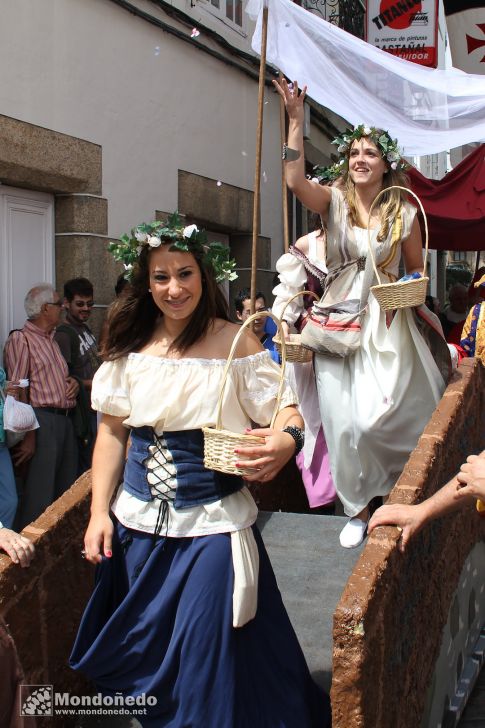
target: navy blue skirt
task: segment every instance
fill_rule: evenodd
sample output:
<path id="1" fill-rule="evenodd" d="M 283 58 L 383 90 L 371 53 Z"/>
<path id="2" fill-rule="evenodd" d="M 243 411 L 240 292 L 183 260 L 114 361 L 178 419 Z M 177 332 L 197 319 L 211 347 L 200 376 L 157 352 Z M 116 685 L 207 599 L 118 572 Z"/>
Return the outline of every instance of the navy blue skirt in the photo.
<path id="1" fill-rule="evenodd" d="M 230 534 L 221 534 L 187 538 L 158 538 L 153 549 L 153 536 L 129 529 L 116 523 L 112 559 L 104 559 L 98 568 L 95 588 L 84 614 L 70 660 L 71 667 L 87 675 L 104 695 L 144 695 L 156 697 L 156 705 L 147 708 L 147 716 L 136 716 L 144 728 L 323 728 L 330 726 L 329 699 L 313 682 L 283 603 L 270 562 L 258 530 L 253 528 L 260 555 L 258 606 L 256 617 L 242 628 L 232 628 L 233 571 Z"/>

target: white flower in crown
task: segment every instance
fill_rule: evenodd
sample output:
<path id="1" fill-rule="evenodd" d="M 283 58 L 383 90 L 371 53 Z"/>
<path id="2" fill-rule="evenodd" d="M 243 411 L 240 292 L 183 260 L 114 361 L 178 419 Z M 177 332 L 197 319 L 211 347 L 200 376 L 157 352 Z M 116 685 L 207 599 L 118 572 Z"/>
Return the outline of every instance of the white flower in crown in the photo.
<path id="1" fill-rule="evenodd" d="M 387 160 L 390 162 L 395 162 L 399 161 L 400 157 L 400 154 L 396 151 L 389 151 L 386 156 L 387 156 Z"/>
<path id="2" fill-rule="evenodd" d="M 194 232 L 198 232 L 198 228 L 197 225 L 193 224 L 188 226 L 183 229 L 183 237 L 186 238 L 190 238 Z"/>
<path id="3" fill-rule="evenodd" d="M 339 153 L 343 153 L 347 151 L 347 146 L 346 144 L 342 144 L 338 146 L 337 150 Z"/>
<path id="4" fill-rule="evenodd" d="M 125 271 L 129 271 L 133 269 L 133 265 L 131 263 L 129 264 L 123 264 L 124 266 Z"/>
<path id="5" fill-rule="evenodd" d="M 137 241 L 141 243 L 145 243 L 147 240 L 147 234 L 138 230 L 136 230 L 135 233 L 135 237 Z"/>
<path id="6" fill-rule="evenodd" d="M 395 162 L 390 163 L 392 164 L 390 165 L 393 170 L 396 170 L 398 165 L 397 166 L 397 162 L 393 161 Z"/>
<path id="7" fill-rule="evenodd" d="M 367 126 L 364 126 L 363 130 L 363 134 L 366 136 L 369 136 L 371 133 L 371 128 Z"/>
<path id="8" fill-rule="evenodd" d="M 161 244 L 161 239 L 157 236 L 150 236 L 148 239 L 148 245 L 153 248 L 159 247 Z"/>
<path id="9" fill-rule="evenodd" d="M 143 247 L 144 246 L 140 245 L 138 247 L 137 245 L 136 251 L 139 256 L 141 252 L 143 248 Z"/>

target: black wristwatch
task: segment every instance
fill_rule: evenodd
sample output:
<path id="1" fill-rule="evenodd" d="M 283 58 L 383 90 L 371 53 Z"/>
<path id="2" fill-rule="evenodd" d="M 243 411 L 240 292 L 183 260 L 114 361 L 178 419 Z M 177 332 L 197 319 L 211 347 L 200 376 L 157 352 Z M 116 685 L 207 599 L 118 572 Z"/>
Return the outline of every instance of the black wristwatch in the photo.
<path id="1" fill-rule="evenodd" d="M 298 455 L 301 451 L 304 445 L 304 432 L 301 428 L 297 426 L 290 425 L 282 429 L 282 432 L 286 432 L 292 436 L 295 442 L 295 455 Z"/>

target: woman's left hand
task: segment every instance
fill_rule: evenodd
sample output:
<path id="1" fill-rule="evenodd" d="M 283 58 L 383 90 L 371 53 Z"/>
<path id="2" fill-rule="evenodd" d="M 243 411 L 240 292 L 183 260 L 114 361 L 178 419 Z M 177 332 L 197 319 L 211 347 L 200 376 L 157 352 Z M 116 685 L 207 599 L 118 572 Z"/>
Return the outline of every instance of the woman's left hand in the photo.
<path id="1" fill-rule="evenodd" d="M 264 438 L 263 444 L 238 448 L 236 452 L 238 458 L 236 466 L 249 471 L 243 477 L 248 481 L 262 481 L 267 482 L 273 479 L 294 454 L 295 450 L 295 441 L 289 433 L 269 428 L 249 430 L 245 433 Z"/>

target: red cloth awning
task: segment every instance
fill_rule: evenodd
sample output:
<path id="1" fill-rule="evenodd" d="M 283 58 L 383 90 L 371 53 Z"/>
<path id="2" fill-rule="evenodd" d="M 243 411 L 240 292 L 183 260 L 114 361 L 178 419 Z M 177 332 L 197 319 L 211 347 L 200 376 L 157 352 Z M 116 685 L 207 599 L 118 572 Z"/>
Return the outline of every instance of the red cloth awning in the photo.
<path id="1" fill-rule="evenodd" d="M 440 180 L 427 179 L 415 167 L 409 170 L 411 188 L 419 197 L 427 215 L 430 239 L 429 248 L 440 250 L 459 250 L 464 251 L 485 250 L 485 143 L 478 147 Z"/>

